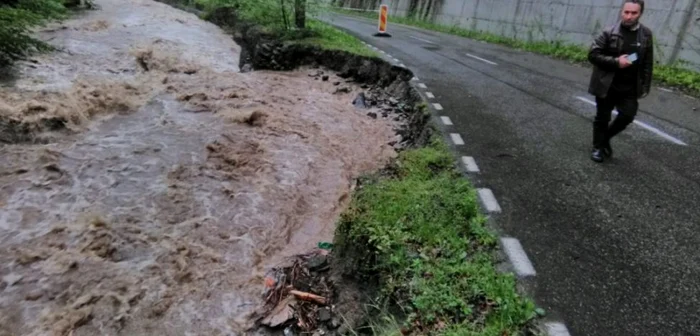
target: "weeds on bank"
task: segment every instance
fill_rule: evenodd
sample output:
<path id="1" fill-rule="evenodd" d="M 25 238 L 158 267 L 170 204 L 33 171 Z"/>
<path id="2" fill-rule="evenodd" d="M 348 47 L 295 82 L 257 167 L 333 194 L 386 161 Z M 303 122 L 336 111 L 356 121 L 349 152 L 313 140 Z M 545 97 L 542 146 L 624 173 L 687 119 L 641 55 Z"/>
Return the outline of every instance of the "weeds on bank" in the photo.
<path id="1" fill-rule="evenodd" d="M 528 51 L 578 63 L 587 63 L 588 48 L 583 46 L 559 41 L 525 41 L 486 32 L 471 30 L 455 26 L 449 26 L 411 18 L 392 16 L 389 21 L 393 22 L 413 26 L 429 30 L 451 34 L 485 42 L 504 45 L 517 49 Z M 654 68 L 654 79 L 664 84 L 675 87 L 696 95 L 700 95 L 700 72 L 687 69 L 680 64 L 666 65 L 656 64 Z M 365 17 L 373 19 L 377 19 L 377 14 L 372 12 L 360 12 L 337 9 L 333 10 L 345 14 Z"/>
<path id="2" fill-rule="evenodd" d="M 263 27 L 269 32 L 273 32 L 282 39 L 296 43 L 316 45 L 329 50 L 340 50 L 364 56 L 374 57 L 379 55 L 364 45 L 355 37 L 327 24 L 311 18 L 317 15 L 325 9 L 320 0 L 304 0 L 306 18 L 306 27 L 302 29 L 293 28 L 294 14 L 296 9 L 294 0 L 182 0 L 193 6 L 200 8 L 206 12 L 211 12 L 221 7 L 234 7 L 238 15 L 245 20 L 255 23 Z"/>
<path id="3" fill-rule="evenodd" d="M 376 274 L 383 297 L 404 308 L 408 317 L 402 328 L 414 334 L 469 335 L 515 335 L 522 331 L 536 315 L 534 303 L 517 295 L 514 277 L 497 272 L 494 263 L 494 252 L 497 247 L 497 237 L 486 228 L 484 216 L 480 215 L 475 189 L 454 169 L 452 156 L 443 142 L 436 140 L 424 148 L 402 152 L 390 177 L 372 177 L 367 179 L 356 192 L 350 208 L 341 216 L 337 236 L 337 249 L 360 247 L 364 252 L 357 264 L 362 274 Z"/>
<path id="4" fill-rule="evenodd" d="M 316 20 L 310 20 L 308 26 L 308 28 L 312 31 L 315 36 L 300 40 L 299 43 L 310 44 L 316 45 L 328 50 L 339 50 L 369 57 L 380 57 L 377 53 L 373 51 L 363 44 L 358 39 L 353 36 L 327 24 Z"/>

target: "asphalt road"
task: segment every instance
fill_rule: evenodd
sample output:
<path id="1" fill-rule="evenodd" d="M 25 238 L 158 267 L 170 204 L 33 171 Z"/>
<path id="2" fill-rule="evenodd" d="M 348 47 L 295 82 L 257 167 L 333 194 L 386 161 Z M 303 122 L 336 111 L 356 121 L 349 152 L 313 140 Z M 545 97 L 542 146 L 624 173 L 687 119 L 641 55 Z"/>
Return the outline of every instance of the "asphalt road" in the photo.
<path id="1" fill-rule="evenodd" d="M 549 318 L 564 321 L 572 336 L 651 336 L 683 336 L 700 335 L 700 101 L 656 88 L 649 97 L 641 101 L 638 119 L 643 125 L 635 125 L 613 140 L 615 157 L 600 165 L 589 159 L 595 107 L 583 100 L 594 100 L 587 92 L 590 69 L 541 56 L 453 36 L 390 24 L 391 38 L 374 37 L 376 21 L 333 15 L 327 18 L 329 22 L 350 32 L 394 57 L 411 69 L 434 97 L 431 102 L 440 103 L 444 110 L 434 112 L 440 116 L 448 116 L 455 125 L 443 126 L 446 133 L 459 133 L 467 144 L 453 147 L 461 155 L 474 157 L 481 171 L 473 180 L 477 187 L 491 188 L 503 210 L 495 219 L 501 234 L 519 239 L 537 272 L 532 290 L 538 304 L 550 312 Z"/>

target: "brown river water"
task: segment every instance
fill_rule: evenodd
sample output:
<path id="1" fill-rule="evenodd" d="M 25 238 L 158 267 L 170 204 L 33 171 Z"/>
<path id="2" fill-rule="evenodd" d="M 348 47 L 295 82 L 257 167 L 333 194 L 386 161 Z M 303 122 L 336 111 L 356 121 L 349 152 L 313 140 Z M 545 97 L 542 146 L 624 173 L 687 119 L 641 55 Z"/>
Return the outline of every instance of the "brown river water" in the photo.
<path id="1" fill-rule="evenodd" d="M 334 74 L 327 83 L 310 76 L 318 70 L 306 69 L 286 73 L 263 72 L 239 73 L 238 66 L 240 48 L 220 29 L 189 14 L 150 0 L 98 0 L 101 9 L 43 28 L 37 34 L 63 50 L 34 57 L 32 62 L 21 62 L 17 79 L 0 87 L 0 114 L 30 123 L 55 116 L 67 119 L 69 132 L 45 133 L 32 144 L 0 144 L 0 335 L 243 335 L 249 325 L 248 314 L 259 305 L 264 273 L 286 257 L 312 249 L 320 241 L 331 241 L 336 219 L 347 204 L 355 177 L 380 168 L 396 155 L 389 143 L 395 139 L 393 120 L 369 118 L 350 103 L 360 89 L 350 85 L 351 93 L 335 94 Z"/>

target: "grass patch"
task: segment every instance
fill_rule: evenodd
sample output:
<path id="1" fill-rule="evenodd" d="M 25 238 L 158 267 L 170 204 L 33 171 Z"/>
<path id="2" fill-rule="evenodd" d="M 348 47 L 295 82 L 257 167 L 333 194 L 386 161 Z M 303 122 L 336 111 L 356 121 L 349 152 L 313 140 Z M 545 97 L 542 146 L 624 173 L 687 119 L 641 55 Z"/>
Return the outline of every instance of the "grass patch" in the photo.
<path id="1" fill-rule="evenodd" d="M 561 59 L 581 64 L 588 64 L 588 48 L 583 46 L 562 41 L 523 41 L 487 32 L 471 30 L 456 26 L 443 25 L 416 19 L 397 16 L 391 16 L 390 22 L 398 23 L 425 29 L 464 37 L 485 42 L 504 45 L 513 48 L 550 56 Z M 667 65 L 656 64 L 654 68 L 654 79 L 666 85 L 671 86 L 696 95 L 700 95 L 700 72 L 695 71 L 684 68 L 681 61 L 677 64 Z M 344 14 L 364 17 L 377 20 L 377 13 L 342 10 L 337 8 L 333 11 Z"/>
<path id="2" fill-rule="evenodd" d="M 308 37 L 297 41 L 296 43 L 316 45 L 322 48 L 330 50 L 339 50 L 348 52 L 359 55 L 370 57 L 379 57 L 378 54 L 360 42 L 360 40 L 351 35 L 332 26 L 317 20 L 309 20 L 307 25 L 309 30 L 312 32 L 312 37 Z"/>
<path id="3" fill-rule="evenodd" d="M 294 11 L 293 1 L 263 0 L 179 0 L 182 5 L 196 8 L 203 11 L 205 18 L 211 13 L 222 7 L 233 7 L 238 16 L 244 20 L 258 25 L 267 33 L 271 34 L 284 41 L 295 43 L 319 46 L 324 49 L 333 50 L 339 50 L 363 56 L 378 57 L 379 55 L 361 43 L 359 39 L 339 29 L 315 19 L 311 18 L 326 8 L 321 6 L 318 0 L 306 0 L 306 12 L 307 16 L 305 28 L 301 29 L 296 28 L 291 25 Z"/>
<path id="4" fill-rule="evenodd" d="M 408 317 L 402 327 L 413 334 L 470 335 L 491 336 L 516 335 L 527 329 L 536 316 L 534 303 L 516 293 L 514 276 L 497 272 L 494 263 L 497 237 L 486 228 L 485 219 L 480 213 L 475 190 L 454 167 L 454 160 L 443 141 L 434 140 L 428 147 L 402 152 L 390 177 L 368 177 L 356 192 L 350 207 L 341 217 L 336 238 L 337 250 L 340 256 L 351 255 L 360 273 L 376 275 L 383 299 L 390 300 L 403 309 Z M 355 248 L 355 253 L 346 253 Z"/>

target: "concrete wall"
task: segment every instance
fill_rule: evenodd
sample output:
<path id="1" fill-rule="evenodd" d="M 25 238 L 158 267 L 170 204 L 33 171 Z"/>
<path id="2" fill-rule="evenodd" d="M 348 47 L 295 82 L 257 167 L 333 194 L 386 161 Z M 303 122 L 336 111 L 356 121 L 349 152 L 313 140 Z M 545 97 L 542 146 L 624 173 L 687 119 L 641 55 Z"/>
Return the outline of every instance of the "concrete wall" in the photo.
<path id="1" fill-rule="evenodd" d="M 381 2 L 390 5 L 390 15 L 406 16 L 413 7 L 415 14 L 423 18 L 447 25 L 457 25 L 467 29 L 481 30 L 525 40 L 563 40 L 588 46 L 591 42 L 592 37 L 604 27 L 614 23 L 619 17 L 619 11 L 623 0 L 382 0 L 338 0 L 345 7 L 376 9 Z M 646 2 L 646 7 L 642 22 L 654 31 L 657 44 L 657 58 L 664 63 L 680 60 L 689 62 L 692 69 L 700 70 L 700 0 L 651 0 Z"/>

